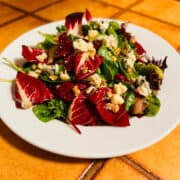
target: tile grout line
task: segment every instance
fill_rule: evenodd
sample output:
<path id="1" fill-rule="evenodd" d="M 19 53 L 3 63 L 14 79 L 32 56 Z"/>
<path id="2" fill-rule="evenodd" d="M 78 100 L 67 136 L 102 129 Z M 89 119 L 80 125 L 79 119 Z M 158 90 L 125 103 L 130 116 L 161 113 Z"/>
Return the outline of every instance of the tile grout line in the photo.
<path id="1" fill-rule="evenodd" d="M 136 11 L 131 9 L 128 11 L 142 16 L 143 16 L 153 20 L 155 20 L 164 24 L 169 24 L 167 25 L 173 26 L 177 28 L 180 28 L 180 25 L 178 25 L 171 23 L 167 21 L 164 21 L 155 17 L 150 16 Z"/>
<path id="2" fill-rule="evenodd" d="M 95 160 L 92 160 L 92 161 L 83 171 L 80 175 L 78 179 L 79 180 L 92 180 L 98 173 L 103 167 L 107 160 L 108 159 L 99 159 Z"/>
<path id="3" fill-rule="evenodd" d="M 95 0 L 95 1 L 104 5 L 110 6 L 118 9 L 125 9 L 123 8 L 118 6 L 110 3 L 99 0 Z"/>
<path id="4" fill-rule="evenodd" d="M 94 178 L 101 170 L 104 166 L 108 159 L 101 159 L 97 160 L 93 160 L 84 170 L 79 177 L 78 180 L 90 180 Z M 123 162 L 131 167 L 150 180 L 160 180 L 161 178 L 146 169 L 141 165 L 131 158 L 126 155 L 118 157 L 123 161 Z"/>
<path id="5" fill-rule="evenodd" d="M 30 13 L 35 13 L 39 11 L 43 10 L 54 5 L 63 1 L 65 0 L 57 0 L 53 2 L 52 2 L 41 7 L 37 9 L 36 9 Z"/>
<path id="6" fill-rule="evenodd" d="M 140 0 L 136 0 L 136 1 L 125 8 L 124 7 L 124 11 L 114 14 L 111 18 L 116 18 L 114 17 L 120 16 L 125 13 L 131 8 L 136 5 L 140 3 L 142 0 L 138 1 Z"/>
<path id="7" fill-rule="evenodd" d="M 120 158 L 123 162 L 127 164 L 136 170 L 141 174 L 148 178 L 150 180 L 158 180 L 162 179 L 153 173 L 144 168 L 141 164 L 138 163 L 127 155 L 124 156 L 121 156 Z"/>
<path id="8" fill-rule="evenodd" d="M 42 10 L 43 8 L 47 8 L 48 6 L 52 5 L 52 4 L 52 3 L 37 9 L 31 12 L 29 12 L 20 8 L 14 6 L 10 4 L 3 2 L 0 1 L 0 5 L 1 4 L 5 6 L 15 10 L 19 12 L 23 13 L 23 15 L 19 17 L 6 22 L 0 25 L 0 27 L 2 27 L 17 20 L 24 18 L 26 16 L 30 16 L 38 19 L 42 21 L 48 23 L 46 22 L 51 22 L 51 21 L 47 19 L 40 16 L 34 14 L 34 12 L 38 11 L 39 9 Z M 58 3 L 60 1 L 55 1 L 53 4 Z"/>
<path id="9" fill-rule="evenodd" d="M 25 14 L 18 16 L 18 17 L 5 22 L 1 24 L 0 23 L 0 28 L 7 25 L 19 20 L 25 18 L 27 16 Z"/>

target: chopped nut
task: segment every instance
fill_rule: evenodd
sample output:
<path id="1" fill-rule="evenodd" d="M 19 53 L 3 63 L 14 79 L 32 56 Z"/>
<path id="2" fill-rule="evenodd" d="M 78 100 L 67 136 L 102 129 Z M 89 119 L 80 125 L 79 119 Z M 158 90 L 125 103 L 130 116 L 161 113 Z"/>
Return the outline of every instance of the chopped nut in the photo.
<path id="1" fill-rule="evenodd" d="M 93 86 L 91 86 L 86 89 L 86 93 L 89 94 L 95 90 L 96 88 Z"/>
<path id="2" fill-rule="evenodd" d="M 98 88 L 101 86 L 102 81 L 101 77 L 97 74 L 96 73 L 94 74 L 89 77 L 88 78 L 89 81 L 91 85 L 93 85 Z"/>
<path id="3" fill-rule="evenodd" d="M 123 97 L 118 94 L 113 94 L 111 98 L 111 103 L 118 105 L 125 103 L 124 102 L 124 101 Z"/>
<path id="4" fill-rule="evenodd" d="M 119 110 L 119 105 L 116 105 L 114 104 L 111 109 L 113 113 L 117 113 Z"/>
<path id="5" fill-rule="evenodd" d="M 130 41 L 131 43 L 135 43 L 136 41 L 135 36 L 131 36 Z"/>
<path id="6" fill-rule="evenodd" d="M 116 48 L 114 51 L 114 53 L 116 56 L 120 54 L 120 48 Z"/>
<path id="7" fill-rule="evenodd" d="M 116 56 L 112 56 L 112 61 L 114 61 L 114 63 L 117 59 L 117 57 Z"/>
<path id="8" fill-rule="evenodd" d="M 107 92 L 106 94 L 108 98 L 111 98 L 113 94 L 111 92 Z"/>
<path id="9" fill-rule="evenodd" d="M 33 64 L 32 67 L 33 71 L 34 70 L 37 68 L 36 64 Z"/>
<path id="10" fill-rule="evenodd" d="M 132 68 L 128 67 L 127 70 L 128 73 L 132 72 Z"/>
<path id="11" fill-rule="evenodd" d="M 51 74 L 50 76 L 49 74 L 49 79 L 54 80 L 52 81 L 57 80 L 58 77 L 55 75 Z"/>
<path id="12" fill-rule="evenodd" d="M 29 71 L 28 74 L 30 76 L 35 77 L 33 78 L 38 78 L 39 76 L 39 74 L 33 71 Z"/>
<path id="13" fill-rule="evenodd" d="M 113 113 L 117 113 L 119 110 L 119 105 L 114 104 L 110 103 L 107 103 L 106 105 L 106 109 L 107 109 L 113 112 Z"/>
<path id="14" fill-rule="evenodd" d="M 78 96 L 80 93 L 80 91 L 77 85 L 75 85 L 72 89 L 74 93 L 75 96 Z"/>
<path id="15" fill-rule="evenodd" d="M 89 30 L 88 33 L 88 37 L 90 41 L 94 41 L 99 33 L 97 30 Z"/>
<path id="16" fill-rule="evenodd" d="M 47 60 L 47 55 L 44 51 L 43 53 L 37 56 L 36 57 L 37 60 L 41 62 L 43 62 L 46 58 Z"/>
<path id="17" fill-rule="evenodd" d="M 60 72 L 60 78 L 65 81 L 70 79 L 70 77 L 68 73 L 67 72 L 67 71 L 63 72 Z"/>
<path id="18" fill-rule="evenodd" d="M 37 74 L 41 74 L 42 71 L 40 69 L 36 69 L 35 71 Z"/>
<path id="19" fill-rule="evenodd" d="M 38 65 L 37 65 L 39 69 L 43 69 L 43 64 L 42 63 L 38 63 Z"/>
<path id="20" fill-rule="evenodd" d="M 83 67 L 82 69 L 81 67 L 81 72 L 84 74 L 88 73 L 88 68 L 87 67 Z"/>

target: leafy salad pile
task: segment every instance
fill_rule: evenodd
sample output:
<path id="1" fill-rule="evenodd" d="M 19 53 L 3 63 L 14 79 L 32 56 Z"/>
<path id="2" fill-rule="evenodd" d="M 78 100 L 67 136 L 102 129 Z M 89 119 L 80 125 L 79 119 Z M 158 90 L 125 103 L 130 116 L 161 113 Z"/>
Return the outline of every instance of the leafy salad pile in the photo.
<path id="1" fill-rule="evenodd" d="M 85 125 L 100 125 L 123 126 L 130 126 L 129 118 L 135 116 L 139 117 L 146 116 L 155 116 L 158 112 L 160 108 L 160 101 L 157 96 L 159 90 L 164 76 L 164 71 L 167 67 L 166 62 L 167 56 L 162 60 L 157 60 L 148 57 L 145 50 L 132 34 L 126 31 L 127 23 L 120 24 L 114 21 L 93 20 L 90 13 L 86 8 L 86 13 L 78 12 L 67 15 L 65 19 L 65 24 L 57 27 L 57 33 L 53 34 L 39 33 L 44 37 L 44 41 L 37 44 L 33 47 L 22 45 L 22 55 L 25 63 L 20 67 L 5 59 L 6 63 L 18 71 L 15 82 L 14 93 L 15 101 L 18 108 L 26 109 L 31 107 L 36 117 L 45 123 L 53 119 L 58 119 L 71 124 L 78 130 L 76 124 Z M 82 22 L 84 16 L 85 23 Z"/>

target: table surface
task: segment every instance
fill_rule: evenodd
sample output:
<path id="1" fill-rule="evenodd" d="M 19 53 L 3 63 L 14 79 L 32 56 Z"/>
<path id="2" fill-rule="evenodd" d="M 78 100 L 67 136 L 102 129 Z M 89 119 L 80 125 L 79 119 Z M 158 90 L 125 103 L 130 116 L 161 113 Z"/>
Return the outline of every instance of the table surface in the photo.
<path id="1" fill-rule="evenodd" d="M 136 180 L 145 179 L 167 179 L 176 180 L 180 179 L 180 173 L 179 169 L 180 165 L 180 125 L 170 134 L 158 143 L 140 151 L 124 156 L 109 159 L 93 160 L 75 159 L 57 155 L 43 151 L 29 144 L 18 137 L 7 128 L 0 119 L 0 180 L 9 180 L 13 179 L 20 180 L 42 180 L 50 179 L 55 180 L 64 179 L 68 180 L 81 179 L 111 180 L 118 179 Z M 37 26 L 56 20 L 63 19 L 68 13 L 78 11 L 84 11 L 86 7 L 90 10 L 94 17 L 102 17 L 119 19 L 135 23 L 148 29 L 158 34 L 169 42 L 176 50 L 180 51 L 180 1 L 174 0 L 164 0 L 160 1 L 148 0 L 96 0 L 92 1 L 88 0 L 45 0 L 41 1 L 33 0 L 0 0 L 0 51 L 2 51 L 10 42 L 23 33 Z"/>

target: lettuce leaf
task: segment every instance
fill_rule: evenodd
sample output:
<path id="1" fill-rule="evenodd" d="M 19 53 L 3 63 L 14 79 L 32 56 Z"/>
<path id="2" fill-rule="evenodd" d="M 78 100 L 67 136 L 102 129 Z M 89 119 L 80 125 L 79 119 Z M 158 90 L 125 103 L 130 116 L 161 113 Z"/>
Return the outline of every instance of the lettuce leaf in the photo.
<path id="1" fill-rule="evenodd" d="M 59 99 L 53 99 L 51 100 L 41 104 L 36 105 L 33 107 L 33 111 L 36 117 L 43 122 L 47 122 L 53 119 L 59 119 L 66 120 L 68 108 L 68 105 L 63 101 Z"/>

